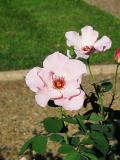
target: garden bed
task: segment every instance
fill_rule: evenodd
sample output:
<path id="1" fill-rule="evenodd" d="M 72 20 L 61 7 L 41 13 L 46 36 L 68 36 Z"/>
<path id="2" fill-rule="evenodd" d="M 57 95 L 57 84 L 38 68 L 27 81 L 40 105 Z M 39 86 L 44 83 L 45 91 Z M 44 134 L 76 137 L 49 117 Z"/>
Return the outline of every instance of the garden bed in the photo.
<path id="1" fill-rule="evenodd" d="M 34 97 L 34 93 L 31 92 L 26 86 L 25 82 L 23 81 L 15 81 L 9 82 L 0 82 L 0 135 L 1 139 L 0 148 L 0 156 L 5 158 L 3 159 L 8 160 L 14 160 L 17 158 L 19 149 L 23 144 L 26 139 L 31 137 L 33 134 L 42 132 L 43 131 L 42 127 L 39 122 L 43 120 L 45 117 L 49 116 L 53 116 L 57 114 L 58 114 L 59 117 L 59 109 L 57 108 L 53 108 L 49 107 L 45 108 L 41 108 L 37 106 Z M 115 101 L 113 105 L 113 109 L 120 110 L 120 94 L 118 91 L 120 88 L 120 75 L 118 79 L 117 89 L 117 93 Z M 93 89 L 90 86 L 88 77 L 83 78 L 83 85 L 85 89 L 87 88 L 88 90 Z M 97 81 L 101 80 L 105 78 L 110 79 L 113 81 L 113 75 L 108 75 L 106 78 L 106 75 L 98 75 L 100 76 L 96 76 Z M 111 98 L 110 93 L 106 93 L 106 104 L 109 104 Z M 85 112 L 86 108 L 82 108 L 80 112 Z M 57 146 L 53 146 L 54 149 Z"/>

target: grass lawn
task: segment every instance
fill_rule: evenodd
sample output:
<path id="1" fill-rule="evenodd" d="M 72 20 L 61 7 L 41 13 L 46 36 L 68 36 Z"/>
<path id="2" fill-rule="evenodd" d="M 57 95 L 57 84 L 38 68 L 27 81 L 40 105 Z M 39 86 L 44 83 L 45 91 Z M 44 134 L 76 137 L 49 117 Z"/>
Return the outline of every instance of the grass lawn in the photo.
<path id="1" fill-rule="evenodd" d="M 102 34 L 100 35 L 106 34 L 112 39 L 113 43 L 112 49 L 106 53 L 93 56 L 91 61 L 93 64 L 102 63 L 112 63 L 112 59 L 115 48 L 120 48 L 120 20 L 107 13 L 87 4 L 81 0 L 0 0 L 0 70 L 4 70 L 21 69 L 30 68 L 34 66 L 41 65 L 46 55 L 58 50 L 61 52 L 66 53 L 66 48 L 65 39 L 64 35 L 66 31 L 73 30 L 79 31 L 82 26 L 87 25 L 91 25 L 97 30 Z"/>

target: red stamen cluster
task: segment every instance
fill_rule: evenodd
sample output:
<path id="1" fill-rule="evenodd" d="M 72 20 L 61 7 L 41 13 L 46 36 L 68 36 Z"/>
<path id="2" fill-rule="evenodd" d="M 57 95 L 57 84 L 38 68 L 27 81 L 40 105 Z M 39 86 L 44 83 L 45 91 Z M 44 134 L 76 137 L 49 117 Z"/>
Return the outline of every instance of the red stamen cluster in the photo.
<path id="1" fill-rule="evenodd" d="M 94 48 L 93 47 L 85 46 L 84 48 L 83 46 L 83 51 L 84 51 L 87 53 L 85 54 L 89 54 L 94 51 Z"/>
<path id="2" fill-rule="evenodd" d="M 53 87 L 57 89 L 61 89 L 64 88 L 65 84 L 65 81 L 63 77 L 55 77 L 53 80 Z"/>

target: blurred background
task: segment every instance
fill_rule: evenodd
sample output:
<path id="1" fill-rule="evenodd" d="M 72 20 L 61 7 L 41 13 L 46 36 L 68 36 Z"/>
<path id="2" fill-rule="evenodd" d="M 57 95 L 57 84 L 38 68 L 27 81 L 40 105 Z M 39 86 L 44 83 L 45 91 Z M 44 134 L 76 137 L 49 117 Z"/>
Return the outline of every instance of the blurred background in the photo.
<path id="1" fill-rule="evenodd" d="M 91 25 L 100 32 L 100 36 L 107 35 L 111 38 L 113 42 L 112 49 L 108 51 L 108 54 L 106 53 L 102 55 L 96 55 L 91 59 L 92 64 L 105 64 L 112 63 L 112 59 L 115 48 L 119 47 L 120 43 L 120 9 L 119 11 L 120 4 L 120 0 L 85 0 L 85 2 L 82 0 L 21 0 L 0 0 L 0 65 L 0 70 L 14 70 L 30 68 L 37 65 L 41 65 L 46 55 L 58 50 L 66 54 L 65 32 L 72 30 L 80 31 L 80 28 L 86 25 Z M 102 8 L 100 9 L 96 7 Z"/>

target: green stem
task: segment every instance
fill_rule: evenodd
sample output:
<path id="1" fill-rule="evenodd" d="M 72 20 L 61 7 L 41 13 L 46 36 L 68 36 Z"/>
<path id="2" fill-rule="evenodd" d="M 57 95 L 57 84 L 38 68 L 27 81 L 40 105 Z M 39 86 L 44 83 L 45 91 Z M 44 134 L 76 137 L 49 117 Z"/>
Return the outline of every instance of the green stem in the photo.
<path id="1" fill-rule="evenodd" d="M 104 93 L 100 92 L 99 97 L 100 109 L 101 115 L 104 115 L 104 108 L 103 100 L 102 96 L 103 98 L 103 94 Z"/>
<path id="2" fill-rule="evenodd" d="M 88 57 L 87 62 L 90 75 L 90 77 L 92 84 L 94 87 L 96 94 L 98 98 L 98 100 L 100 104 L 100 111 L 102 115 L 104 114 L 104 110 L 103 97 L 102 99 L 103 93 L 98 94 L 97 89 L 95 82 L 94 77 L 92 73 L 90 65 L 89 59 Z"/>
<path id="3" fill-rule="evenodd" d="M 91 83 L 93 86 L 96 93 L 97 97 L 99 96 L 97 91 L 97 87 L 95 83 L 94 77 L 91 70 L 89 59 L 87 59 L 88 70 L 89 70 L 90 75 L 90 79 L 92 83 Z"/>
<path id="4" fill-rule="evenodd" d="M 111 102 L 109 106 L 109 109 L 111 107 L 115 99 L 116 92 L 116 88 L 117 80 L 118 71 L 120 64 L 117 64 L 116 69 L 115 76 L 114 85 L 112 98 Z"/>
<path id="5" fill-rule="evenodd" d="M 87 62 L 88 68 L 90 75 L 91 82 L 94 83 L 94 77 L 92 73 L 90 65 L 89 59 L 88 57 Z"/>
<path id="6" fill-rule="evenodd" d="M 90 74 L 90 79 L 92 83 L 91 83 L 93 86 L 98 97 L 98 95 L 97 90 L 95 82 L 94 77 L 92 73 L 90 65 L 89 58 L 87 60 L 88 69 Z"/>

